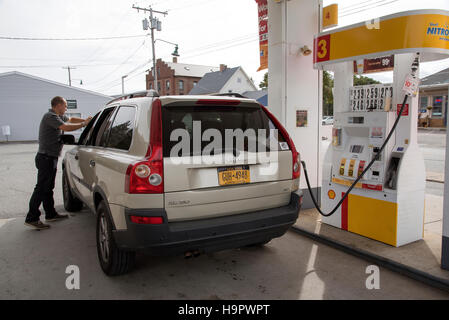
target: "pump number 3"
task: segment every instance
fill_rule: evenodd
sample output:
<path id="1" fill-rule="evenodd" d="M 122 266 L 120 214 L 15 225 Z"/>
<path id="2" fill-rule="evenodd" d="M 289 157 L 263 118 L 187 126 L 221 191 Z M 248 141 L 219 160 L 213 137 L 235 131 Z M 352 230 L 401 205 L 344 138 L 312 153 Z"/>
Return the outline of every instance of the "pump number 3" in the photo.
<path id="1" fill-rule="evenodd" d="M 315 39 L 315 42 L 316 62 L 321 62 L 329 60 L 330 56 L 330 35 L 326 35 Z"/>

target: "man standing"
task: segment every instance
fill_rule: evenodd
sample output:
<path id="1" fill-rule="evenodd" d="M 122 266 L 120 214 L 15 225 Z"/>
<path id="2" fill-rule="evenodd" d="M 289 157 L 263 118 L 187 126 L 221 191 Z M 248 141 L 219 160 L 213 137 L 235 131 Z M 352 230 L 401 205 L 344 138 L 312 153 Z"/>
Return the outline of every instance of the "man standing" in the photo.
<path id="1" fill-rule="evenodd" d="M 39 129 L 39 147 L 38 152 L 35 158 L 35 164 L 38 170 L 37 183 L 29 203 L 29 211 L 26 217 L 25 225 L 38 229 L 48 229 L 50 226 L 41 222 L 40 217 L 41 213 L 39 209 L 42 202 L 44 208 L 46 221 L 54 221 L 69 217 L 66 215 L 61 215 L 57 213 L 54 207 L 53 190 L 54 189 L 58 158 L 60 155 L 63 145 L 60 141 L 61 131 L 73 131 L 86 126 L 92 117 L 86 119 L 74 118 L 69 118 L 63 114 L 67 111 L 67 101 L 58 95 L 51 100 L 51 108 L 42 118 Z"/>

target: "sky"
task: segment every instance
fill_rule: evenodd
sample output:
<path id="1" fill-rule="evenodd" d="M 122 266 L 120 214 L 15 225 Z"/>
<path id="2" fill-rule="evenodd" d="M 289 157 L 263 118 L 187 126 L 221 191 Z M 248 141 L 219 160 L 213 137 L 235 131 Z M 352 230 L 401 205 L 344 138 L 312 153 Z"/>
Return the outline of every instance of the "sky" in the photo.
<path id="1" fill-rule="evenodd" d="M 180 57 L 177 62 L 213 66 L 225 64 L 229 67 L 242 66 L 258 87 L 266 70 L 258 72 L 259 59 L 257 6 L 254 0 L 64 0 L 0 0 L 0 37 L 12 38 L 57 39 L 71 39 L 114 38 L 97 40 L 14 40 L 0 39 L 0 72 L 18 71 L 59 82 L 68 84 L 68 70 L 63 68 L 70 65 L 73 86 L 110 95 L 121 93 L 121 79 L 125 74 L 125 92 L 145 90 L 145 73 L 151 66 L 151 40 L 142 27 L 142 21 L 149 15 L 133 9 L 133 5 L 144 7 L 152 6 L 154 10 L 167 11 L 167 15 L 156 15 L 162 22 L 162 31 L 156 32 L 155 38 L 178 44 Z M 323 0 L 324 5 L 339 3 L 339 27 L 402 11 L 416 9 L 449 9 L 449 0 Z M 174 45 L 157 40 L 156 45 L 156 57 L 171 62 Z M 449 59 L 422 64 L 421 77 L 449 67 Z M 383 82 L 391 82 L 391 73 L 369 75 Z"/>

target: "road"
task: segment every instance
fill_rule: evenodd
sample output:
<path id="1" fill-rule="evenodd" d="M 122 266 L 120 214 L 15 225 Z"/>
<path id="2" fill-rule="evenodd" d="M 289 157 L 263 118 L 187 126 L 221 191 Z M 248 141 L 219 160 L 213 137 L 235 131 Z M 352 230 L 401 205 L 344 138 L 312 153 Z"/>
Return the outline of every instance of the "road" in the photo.
<path id="1" fill-rule="evenodd" d="M 0 299 L 199 299 L 203 300 L 228 299 L 441 299 L 449 299 L 449 294 L 380 267 L 379 289 L 367 289 L 366 282 L 369 275 L 366 271 L 369 263 L 291 232 L 261 248 L 245 248 L 220 252 L 186 260 L 182 256 L 166 257 L 153 257 L 138 255 L 136 269 L 131 273 L 123 276 L 110 278 L 104 275 L 99 267 L 95 243 L 95 217 L 87 209 L 71 215 L 68 220 L 55 222 L 50 230 L 40 231 L 29 230 L 23 224 L 29 198 L 35 183 L 36 171 L 33 163 L 37 144 L 7 144 L 0 147 Z M 441 149 L 443 145 L 435 145 L 435 138 L 441 140 L 441 136 L 427 136 L 423 138 L 430 158 L 425 161 L 433 164 L 435 171 L 443 165 L 435 160 L 432 148 Z M 65 272 L 68 266 L 79 267 L 80 290 L 68 290 L 65 281 L 70 275 Z M 55 193 L 56 209 L 63 212 L 59 169 Z M 436 184 L 434 193 L 441 189 L 442 184 Z"/>

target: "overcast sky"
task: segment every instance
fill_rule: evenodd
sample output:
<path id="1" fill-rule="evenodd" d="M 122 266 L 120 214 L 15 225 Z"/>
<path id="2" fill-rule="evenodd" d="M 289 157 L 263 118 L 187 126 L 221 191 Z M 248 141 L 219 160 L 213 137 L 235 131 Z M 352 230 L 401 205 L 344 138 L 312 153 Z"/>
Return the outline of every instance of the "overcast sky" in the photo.
<path id="1" fill-rule="evenodd" d="M 133 4 L 144 7 L 152 4 L 154 10 L 169 11 L 167 16 L 158 15 L 162 23 L 162 32 L 156 32 L 156 38 L 179 44 L 180 58 L 177 62 L 215 66 L 223 63 L 231 67 L 242 66 L 249 76 L 253 78 L 257 87 L 265 71 L 257 72 L 259 61 L 257 6 L 255 0 L 157 0 L 143 1 L 121 0 L 0 0 L 0 37 L 53 38 L 81 38 L 131 36 L 139 37 L 105 40 L 49 41 L 0 40 L 0 73 L 15 70 L 68 84 L 68 73 L 64 66 L 72 66 L 72 85 L 106 94 L 119 94 L 121 90 L 121 77 L 126 74 L 125 91 L 145 90 L 145 72 L 150 66 L 151 50 L 150 39 L 142 28 L 142 21 L 147 15 L 132 8 Z M 339 3 L 340 13 L 340 26 L 346 25 L 401 11 L 416 9 L 449 9 L 449 0 L 339 0 L 335 1 L 325 0 L 324 5 Z M 160 41 L 156 43 L 156 56 L 169 62 L 175 46 Z M 438 62 L 423 64 L 421 75 L 427 75 L 449 67 L 449 59 Z M 377 74 L 372 77 L 389 82 L 389 74 Z"/>

